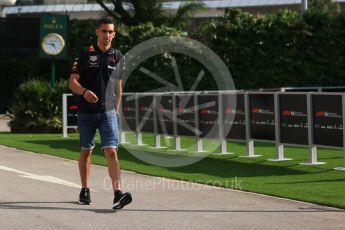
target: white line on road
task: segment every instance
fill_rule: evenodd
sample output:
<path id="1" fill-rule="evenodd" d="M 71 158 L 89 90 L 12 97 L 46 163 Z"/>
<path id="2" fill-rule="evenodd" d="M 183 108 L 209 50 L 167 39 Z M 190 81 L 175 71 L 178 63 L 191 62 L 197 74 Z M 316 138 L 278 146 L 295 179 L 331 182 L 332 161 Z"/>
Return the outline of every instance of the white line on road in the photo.
<path id="1" fill-rule="evenodd" d="M 50 176 L 38 175 L 30 173 L 15 169 L 0 165 L 0 170 L 6 170 L 4 171 L 14 172 L 20 174 L 19 176 L 26 178 L 52 183 L 63 185 L 76 188 L 81 188 L 81 186 L 77 184 L 52 176 Z M 96 190 L 90 189 L 93 191 L 97 192 Z"/>

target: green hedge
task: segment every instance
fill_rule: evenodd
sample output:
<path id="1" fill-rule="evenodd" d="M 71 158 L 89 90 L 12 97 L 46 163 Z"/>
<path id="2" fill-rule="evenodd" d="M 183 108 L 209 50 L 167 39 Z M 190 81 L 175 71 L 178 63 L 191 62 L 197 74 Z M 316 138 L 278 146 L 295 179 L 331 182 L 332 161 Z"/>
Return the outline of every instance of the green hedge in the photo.
<path id="1" fill-rule="evenodd" d="M 296 12 L 282 11 L 277 14 L 259 18 L 247 13 L 236 10 L 226 11 L 225 17 L 215 19 L 199 27 L 193 38 L 201 41 L 216 52 L 224 61 L 230 70 L 235 83 L 238 89 L 264 88 L 291 86 L 312 86 L 345 85 L 344 53 L 345 49 L 345 13 L 334 16 L 328 14 L 308 12 L 302 16 Z"/>
<path id="2" fill-rule="evenodd" d="M 21 84 L 14 97 L 14 101 L 10 109 L 11 120 L 10 124 L 12 132 L 56 132 L 62 130 L 62 94 L 66 92 L 68 88 L 68 84 L 67 81 L 61 81 L 57 83 L 55 89 L 51 88 L 50 84 L 46 81 L 34 79 Z"/>

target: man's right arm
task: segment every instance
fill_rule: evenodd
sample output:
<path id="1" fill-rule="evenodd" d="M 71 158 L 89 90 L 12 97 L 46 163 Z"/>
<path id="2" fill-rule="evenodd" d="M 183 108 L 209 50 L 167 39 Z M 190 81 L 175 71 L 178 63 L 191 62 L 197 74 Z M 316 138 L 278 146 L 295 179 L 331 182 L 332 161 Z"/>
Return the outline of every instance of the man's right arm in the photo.
<path id="1" fill-rule="evenodd" d="M 98 100 L 98 96 L 97 98 L 96 94 L 84 87 L 79 83 L 80 78 L 79 71 L 80 67 L 83 65 L 79 66 L 80 63 L 79 62 L 80 59 L 76 59 L 73 64 L 72 71 L 70 77 L 69 83 L 69 87 L 74 93 L 83 97 L 87 102 L 92 103 L 96 103 Z"/>
<path id="2" fill-rule="evenodd" d="M 97 98 L 96 94 L 84 87 L 79 83 L 80 77 L 80 71 L 82 71 L 83 65 L 81 62 L 83 61 L 83 55 L 82 50 L 80 54 L 79 53 L 79 58 L 77 58 L 74 60 L 72 69 L 69 82 L 69 87 L 74 93 L 83 97 L 87 102 L 92 103 L 96 103 L 98 100 L 98 96 Z"/>
<path id="3" fill-rule="evenodd" d="M 80 71 L 82 71 L 82 62 L 81 64 L 83 57 L 82 52 L 80 52 L 79 57 L 74 60 L 71 72 L 69 83 L 69 87 L 72 91 L 75 94 L 84 96 L 86 88 L 85 88 L 79 83 L 80 77 Z"/>
<path id="4" fill-rule="evenodd" d="M 95 103 L 99 100 L 98 99 L 97 95 L 93 92 L 85 88 L 78 82 L 80 78 L 80 75 L 76 73 L 72 73 L 70 77 L 69 86 L 69 87 L 75 94 L 83 96 L 83 97 L 87 102 L 91 103 Z"/>
<path id="5" fill-rule="evenodd" d="M 80 75 L 75 73 L 72 73 L 70 77 L 69 83 L 69 87 L 75 94 L 79 95 L 83 95 L 83 92 L 85 96 L 84 90 L 88 90 L 79 84 L 81 83 L 78 82 L 80 78 Z"/>

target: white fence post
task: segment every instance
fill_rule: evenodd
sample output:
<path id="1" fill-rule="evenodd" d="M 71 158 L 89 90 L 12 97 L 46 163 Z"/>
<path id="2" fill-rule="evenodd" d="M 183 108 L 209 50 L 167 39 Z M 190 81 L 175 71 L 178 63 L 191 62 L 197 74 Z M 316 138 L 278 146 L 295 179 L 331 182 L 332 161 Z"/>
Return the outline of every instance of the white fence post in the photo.
<path id="1" fill-rule="evenodd" d="M 64 116 L 62 118 L 63 122 L 63 137 L 66 138 L 68 137 L 68 133 L 67 120 L 67 95 L 69 94 L 63 94 L 62 101 L 62 107 L 63 111 L 62 115 Z"/>
<path id="2" fill-rule="evenodd" d="M 343 167 L 337 167 L 333 169 L 338 170 L 345 171 L 345 129 L 344 127 L 345 123 L 345 94 L 342 94 L 342 119 L 343 133 L 342 131 L 343 135 L 343 147 L 344 161 L 343 165 L 344 165 Z"/>
<path id="3" fill-rule="evenodd" d="M 312 100 L 312 94 L 310 93 L 308 93 L 307 97 L 307 101 L 308 121 L 308 140 L 309 158 L 309 162 L 303 163 L 299 163 L 302 165 L 316 165 L 325 164 L 325 162 L 317 162 L 317 147 L 314 143 L 313 119 Z"/>
<path id="4" fill-rule="evenodd" d="M 251 138 L 251 133 L 250 108 L 249 94 L 247 93 L 244 94 L 245 107 L 245 111 L 246 129 L 246 137 L 247 151 L 247 155 L 243 155 L 239 157 L 250 157 L 248 158 L 255 157 L 259 157 L 262 155 L 255 155 L 254 150 L 254 142 Z"/>
<path id="5" fill-rule="evenodd" d="M 281 144 L 280 121 L 280 110 L 279 95 L 280 94 L 276 93 L 274 95 L 274 102 L 275 120 L 275 129 L 276 155 L 276 159 L 268 159 L 268 161 L 284 161 L 293 160 L 290 158 L 285 158 L 284 155 L 284 146 L 285 145 Z"/>
<path id="6" fill-rule="evenodd" d="M 224 128 L 224 116 L 223 99 L 223 95 L 220 91 L 218 94 L 218 116 L 219 132 L 220 148 L 221 152 L 220 153 L 216 153 L 213 155 L 230 155 L 235 153 L 229 152 L 227 150 L 227 141 L 225 137 Z"/>

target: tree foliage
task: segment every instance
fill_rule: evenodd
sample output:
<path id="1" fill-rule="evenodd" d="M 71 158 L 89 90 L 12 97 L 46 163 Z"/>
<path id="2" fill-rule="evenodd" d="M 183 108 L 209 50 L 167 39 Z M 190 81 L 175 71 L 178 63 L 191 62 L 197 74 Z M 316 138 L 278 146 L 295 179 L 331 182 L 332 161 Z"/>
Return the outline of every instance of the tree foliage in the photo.
<path id="1" fill-rule="evenodd" d="M 190 20 L 193 13 L 200 10 L 204 9 L 204 6 L 202 2 L 197 0 L 191 1 L 186 1 L 186 3 L 181 5 L 175 14 L 171 13 L 170 14 L 163 10 L 163 6 L 164 2 L 163 0 L 111 0 L 110 2 L 102 0 L 95 0 L 111 17 L 127 26 L 136 26 L 142 23 L 146 23 L 151 22 L 156 26 L 165 25 L 167 26 L 182 27 Z"/>
<path id="2" fill-rule="evenodd" d="M 345 47 L 344 43 L 345 13 L 334 16 L 328 14 L 313 12 L 308 12 L 302 17 L 298 13 L 290 11 L 282 11 L 276 14 L 258 18 L 250 14 L 236 10 L 232 10 L 227 12 L 224 18 L 218 18 L 198 28 L 193 37 L 201 40 L 222 58 L 231 72 L 237 88 L 248 89 L 293 86 L 310 86 L 341 85 L 345 84 L 344 56 Z"/>
<path id="3" fill-rule="evenodd" d="M 309 4 L 309 10 L 314 12 L 332 14 L 330 15 L 335 15 L 339 13 L 341 11 L 340 6 L 336 1 L 332 0 L 309 0 L 308 6 Z"/>

